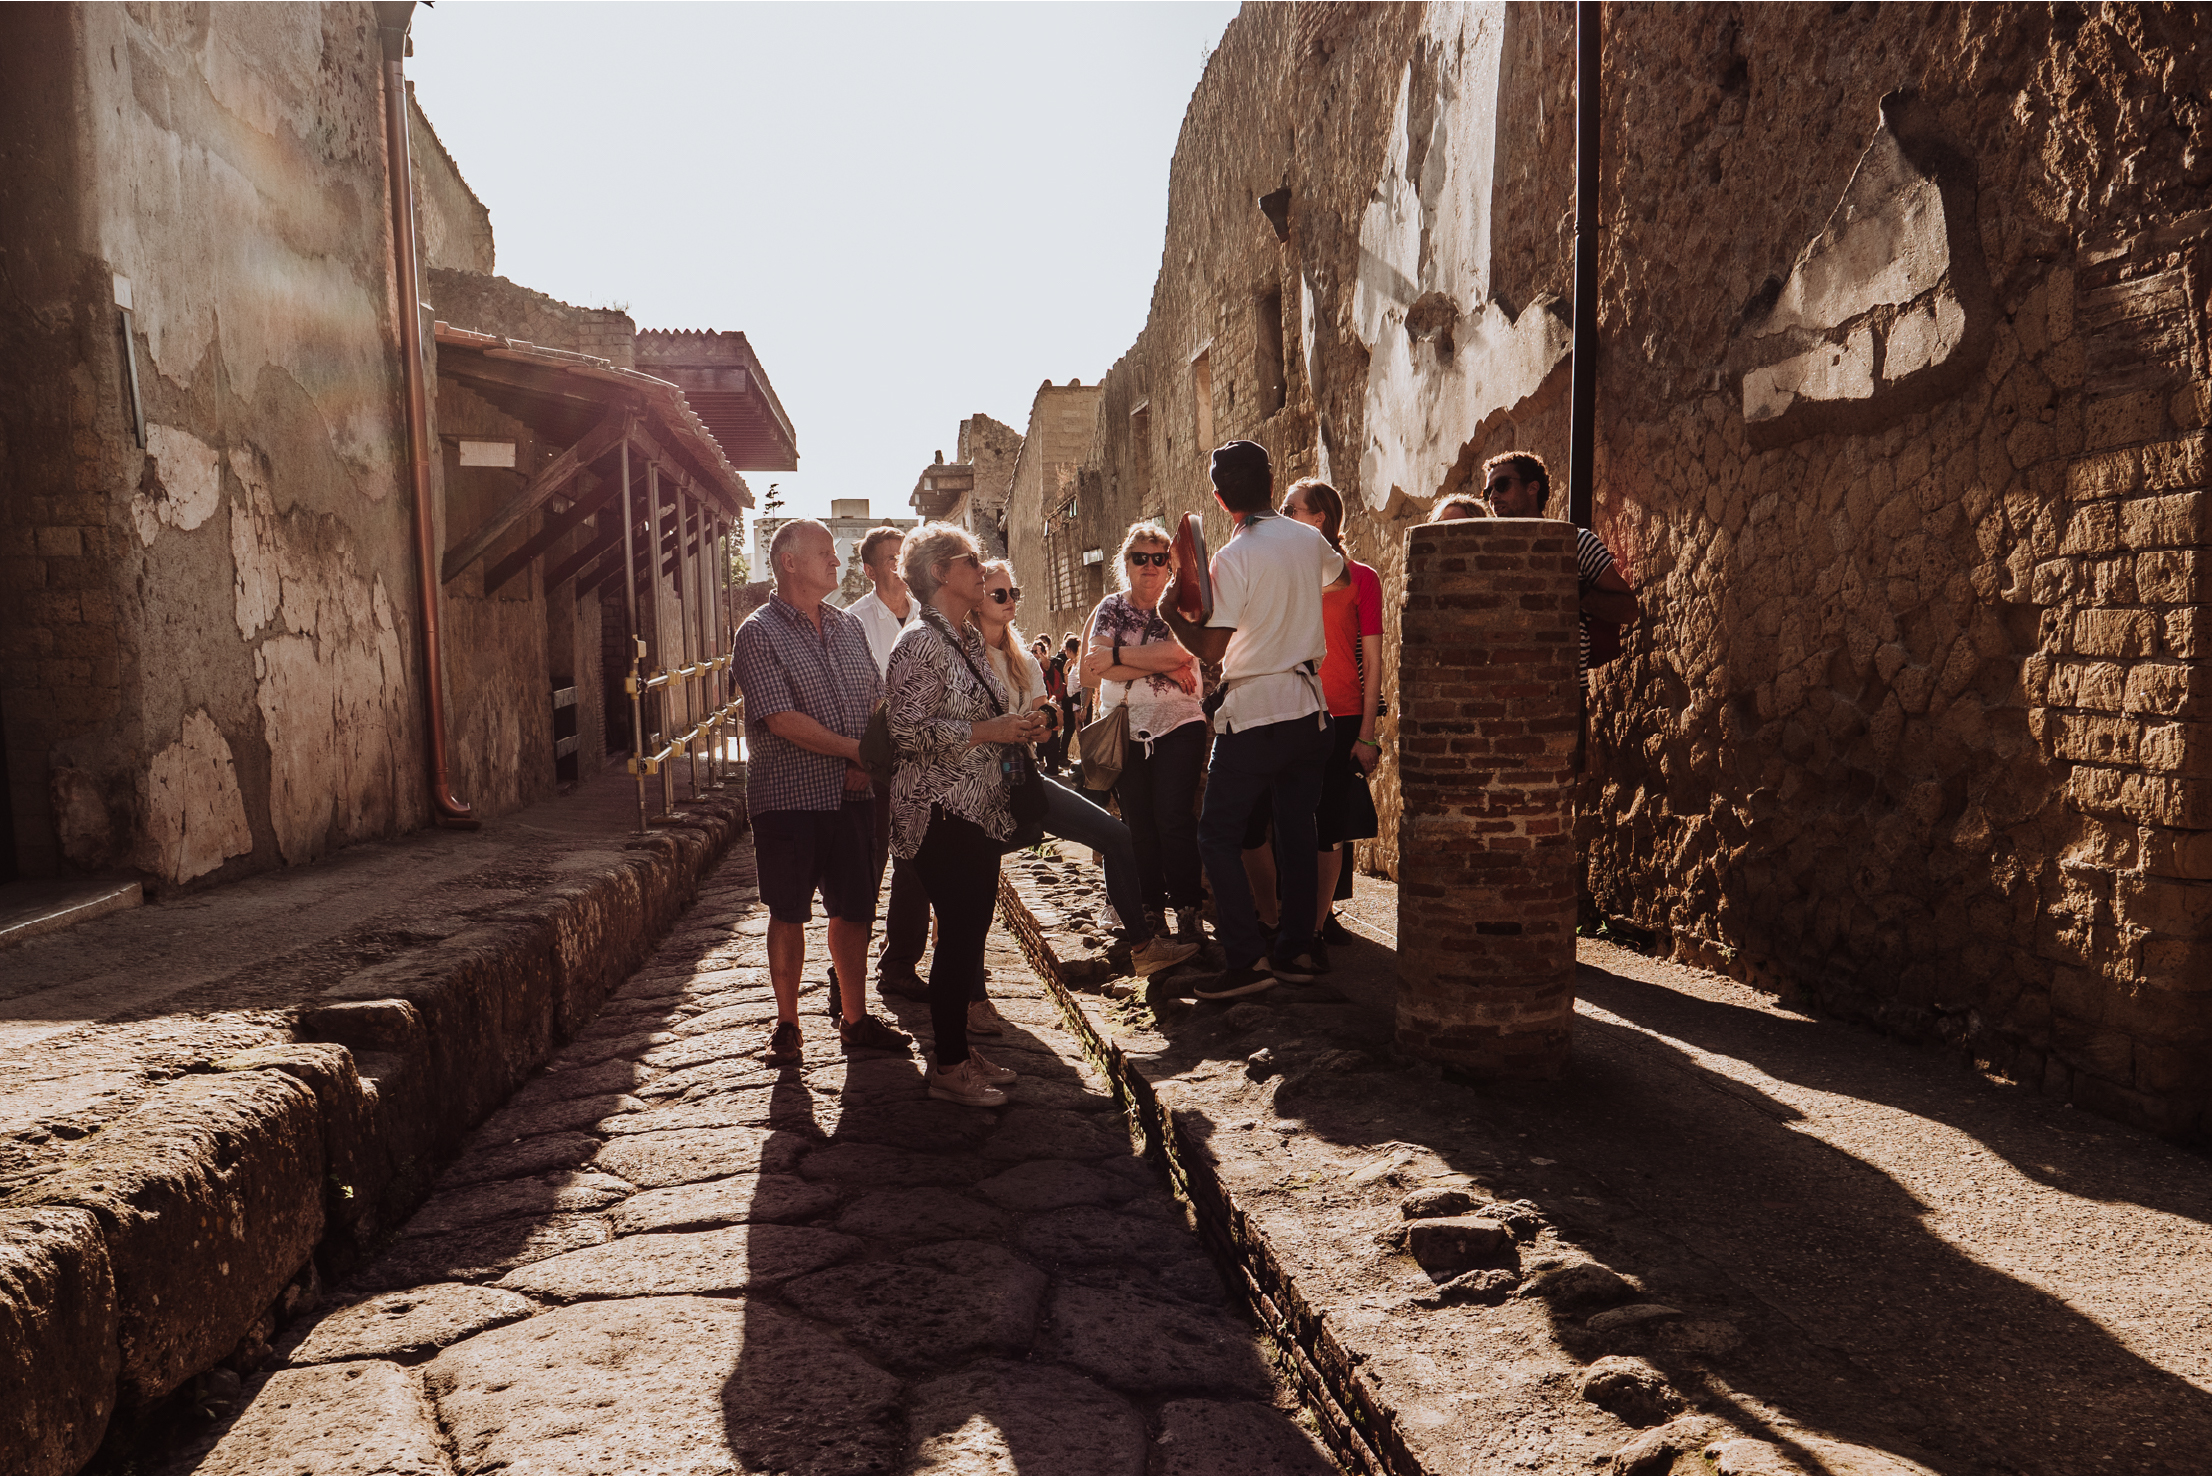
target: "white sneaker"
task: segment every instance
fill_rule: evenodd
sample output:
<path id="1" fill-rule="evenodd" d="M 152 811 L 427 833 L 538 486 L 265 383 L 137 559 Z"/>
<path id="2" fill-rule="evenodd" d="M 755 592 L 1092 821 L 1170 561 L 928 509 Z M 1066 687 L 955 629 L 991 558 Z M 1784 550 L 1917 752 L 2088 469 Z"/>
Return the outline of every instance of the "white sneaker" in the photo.
<path id="1" fill-rule="evenodd" d="M 1008 1099 L 1004 1092 L 988 1084 L 978 1068 L 972 1049 L 968 1059 L 950 1068 L 932 1067 L 928 1080 L 928 1093 L 930 1097 L 973 1107 L 994 1108 L 1005 1105 Z"/>
<path id="2" fill-rule="evenodd" d="M 989 1086 L 1002 1087 L 1009 1085 L 1018 1079 L 1020 1073 L 991 1060 L 971 1044 L 968 1061 L 976 1070 L 981 1079 Z"/>
<path id="3" fill-rule="evenodd" d="M 990 1036 L 998 1036 L 1004 1034 L 1006 1022 L 993 1003 L 987 999 L 972 1002 L 968 1008 L 966 1028 L 969 1033 Z"/>
<path id="4" fill-rule="evenodd" d="M 1141 948 L 1132 951 L 1132 968 L 1137 977 L 1147 977 L 1183 962 L 1199 952 L 1201 946 L 1195 942 L 1179 942 L 1163 936 L 1154 936 Z"/>

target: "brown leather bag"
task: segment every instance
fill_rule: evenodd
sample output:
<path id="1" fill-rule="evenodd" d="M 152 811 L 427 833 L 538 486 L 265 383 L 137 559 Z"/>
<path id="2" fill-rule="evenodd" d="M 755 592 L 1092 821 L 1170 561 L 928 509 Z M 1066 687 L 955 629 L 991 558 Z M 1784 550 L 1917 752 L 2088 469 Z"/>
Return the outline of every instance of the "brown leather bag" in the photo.
<path id="1" fill-rule="evenodd" d="M 1125 688 L 1123 700 L 1096 720 L 1081 727 L 1077 739 L 1085 788 L 1094 791 L 1104 791 L 1113 788 L 1125 765 L 1128 740 L 1128 712 Z"/>

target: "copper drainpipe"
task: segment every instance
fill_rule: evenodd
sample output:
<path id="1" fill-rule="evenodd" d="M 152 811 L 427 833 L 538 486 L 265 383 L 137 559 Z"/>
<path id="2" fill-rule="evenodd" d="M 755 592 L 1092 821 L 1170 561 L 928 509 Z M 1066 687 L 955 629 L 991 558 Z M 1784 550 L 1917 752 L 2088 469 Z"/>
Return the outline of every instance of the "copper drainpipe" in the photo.
<path id="1" fill-rule="evenodd" d="M 471 814 L 471 806 L 453 795 L 450 776 L 439 619 L 440 593 L 434 547 L 435 523 L 431 496 L 429 406 L 425 377 L 404 64 L 413 2 L 376 4 L 383 45 L 385 127 L 392 216 L 394 264 L 405 389 L 414 536 L 425 661 L 432 799 L 435 823 L 446 828 L 475 829 L 482 823 Z"/>
<path id="2" fill-rule="evenodd" d="M 1592 523 L 1596 397 L 1598 365 L 1599 261 L 1599 208 L 1601 9 L 1596 0 L 1580 0 L 1576 7 L 1576 138 L 1569 473 L 1569 515 L 1572 522 L 1587 529 Z"/>

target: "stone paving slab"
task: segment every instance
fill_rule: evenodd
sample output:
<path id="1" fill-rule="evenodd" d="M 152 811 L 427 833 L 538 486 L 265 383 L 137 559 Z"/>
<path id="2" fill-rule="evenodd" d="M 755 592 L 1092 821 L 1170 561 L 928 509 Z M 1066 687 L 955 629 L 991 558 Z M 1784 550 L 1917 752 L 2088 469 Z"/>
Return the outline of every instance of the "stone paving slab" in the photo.
<path id="1" fill-rule="evenodd" d="M 323 862 L 106 916 L 10 949 L 0 979 L 0 1269 L 0 1322 L 0 1470 L 68 1476 L 99 1451 L 111 1467 L 234 1404 L 240 1375 L 261 1366 L 280 1327 L 313 1301 L 325 1276 L 351 1272 L 433 1189 L 433 1178 L 556 1045 L 591 1026 L 593 1012 L 678 917 L 745 820 L 735 792 L 702 801 L 683 824 L 637 837 L 619 787 L 602 783 L 465 833 L 437 832 L 345 851 Z M 525 1262 L 606 1239 L 602 1223 L 573 1215 L 592 1194 L 546 1185 L 531 1205 L 466 1196 L 467 1171 L 450 1180 L 458 1210 L 403 1240 L 387 1268 L 398 1290 L 429 1278 L 492 1279 Z M 494 1131 L 483 1185 L 570 1168 L 602 1145 L 569 1129 L 643 1107 L 616 1087 L 603 1101 Z M 51 1221 L 87 1227 L 94 1242 L 57 1261 L 29 1227 Z"/>
<path id="2" fill-rule="evenodd" d="M 984 1047 L 1025 1074 L 995 1113 L 929 1100 L 922 1055 L 843 1054 L 825 1014 L 821 926 L 803 1004 L 804 1061 L 776 1072 L 758 1062 L 772 1012 L 764 967 L 765 925 L 742 846 L 685 920 L 594 1021 L 476 1133 L 439 1192 L 376 1258 L 278 1342 L 276 1370 L 249 1383 L 227 1425 L 168 1467 L 166 1476 L 279 1471 L 299 1416 L 262 1409 L 272 1392 L 293 1405 L 342 1394 L 329 1371 L 373 1367 L 380 1399 L 355 1407 L 344 1430 L 385 1420 L 408 1459 L 419 1405 L 442 1434 L 440 1473 L 909 1473 L 1115 1473 L 1198 1470 L 1319 1476 L 1334 1470 L 1156 1167 L 1141 1158 L 1112 1092 L 1009 937 L 994 935 L 991 974 L 1012 1032 Z M 902 1003 L 901 1024 L 927 1032 L 925 1008 Z"/>
<path id="3" fill-rule="evenodd" d="M 2212 1174 L 2199 1156 L 1961 1070 L 1948 1058 L 1792 1011 L 1731 981 L 1584 941 L 1574 1068 L 1558 1083 L 1471 1084 L 1395 1058 L 1386 1045 L 1394 981 L 1394 893 L 1361 877 L 1353 943 L 1334 949 L 1336 971 L 1314 987 L 1281 986 L 1227 1006 L 1192 1001 L 1172 979 L 1102 994 L 1061 986 L 1090 1048 L 1168 1159 L 1213 1250 L 1233 1264 L 1347 1468 L 1394 1473 L 1566 1472 L 1997 1476 L 2202 1472 L 2212 1434 Z M 1005 909 L 1048 978 L 1092 961 L 1078 937 L 1028 921 L 1073 912 L 1097 885 L 1088 869 L 1056 861 L 1010 867 Z M 1409 1234 L 1430 1218 L 1456 1217 L 1468 1228 Z"/>

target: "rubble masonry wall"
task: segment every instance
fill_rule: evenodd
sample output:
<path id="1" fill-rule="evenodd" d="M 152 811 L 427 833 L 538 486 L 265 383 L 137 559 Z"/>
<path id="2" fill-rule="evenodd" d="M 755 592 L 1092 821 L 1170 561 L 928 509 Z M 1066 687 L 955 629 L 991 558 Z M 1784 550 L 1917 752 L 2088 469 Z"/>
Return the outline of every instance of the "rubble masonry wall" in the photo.
<path id="1" fill-rule="evenodd" d="M 1596 675 L 1580 829 L 1594 911 L 1643 928 L 1674 953 L 1903 1033 L 1948 1041 L 1986 1067 L 2170 1134 L 2200 1133 L 2212 1080 L 2212 872 L 2201 858 L 2201 441 L 2207 390 L 2203 185 L 2212 180 L 2200 13 L 2151 8 L 1702 6 L 1604 11 L 1600 412 L 1595 521 L 1643 597 L 1624 657 Z M 1573 183 L 1572 6 L 1249 6 L 1229 25 L 1190 104 L 1170 178 L 1167 238 L 1147 326 L 1102 382 L 1093 455 L 1078 471 L 1098 547 L 1136 516 L 1206 510 L 1205 447 L 1245 435 L 1275 452 L 1279 480 L 1325 474 L 1352 504 L 1346 544 L 1402 592 L 1402 534 L 1492 453 L 1527 446 L 1566 471 Z M 1361 864 L 1395 874 L 1396 768 L 1386 761 L 1375 787 L 1385 837 L 1361 847 Z M 1284 241 L 1257 202 L 1288 188 Z M 1042 512 L 1016 483 L 1012 527 Z"/>

